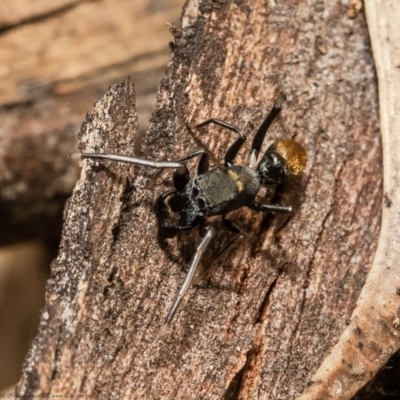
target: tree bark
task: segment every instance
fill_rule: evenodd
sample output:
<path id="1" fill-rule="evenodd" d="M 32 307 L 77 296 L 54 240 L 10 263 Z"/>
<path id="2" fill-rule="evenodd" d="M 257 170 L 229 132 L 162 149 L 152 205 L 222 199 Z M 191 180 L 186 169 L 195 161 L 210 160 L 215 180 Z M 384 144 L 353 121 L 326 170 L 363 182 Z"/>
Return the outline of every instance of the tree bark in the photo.
<path id="1" fill-rule="evenodd" d="M 184 7 L 181 28 L 174 30 L 173 56 L 159 90 L 157 106 L 141 151 L 149 159 L 175 159 L 198 147 L 210 148 L 212 168 L 220 165 L 233 135 L 217 127 L 189 131 L 185 124 L 215 117 L 240 126 L 250 139 L 281 91 L 289 98 L 265 145 L 278 138 L 295 138 L 307 148 L 308 164 L 302 190 L 290 197 L 282 194 L 284 201 L 294 197 L 298 210 L 284 227 L 281 219 L 243 209 L 231 216 L 247 233 L 229 257 L 222 257 L 209 279 L 192 288 L 165 336 L 160 335 L 160 327 L 184 277 L 188 261 L 201 237 L 196 230 L 161 244 L 157 239 L 157 224 L 153 209 L 154 199 L 172 185 L 167 171 L 151 191 L 145 187 L 154 175 L 153 170 L 107 162 L 83 161 L 81 177 L 65 210 L 63 237 L 58 257 L 53 263 L 39 333 L 29 353 L 17 391 L 19 395 L 58 393 L 68 395 L 83 394 L 89 397 L 168 399 L 292 399 L 300 394 L 330 348 L 335 344 L 354 308 L 374 254 L 379 231 L 382 184 L 381 150 L 377 114 L 377 86 L 364 14 L 350 18 L 342 2 L 294 2 L 254 1 L 251 5 L 242 1 L 222 2 L 189 0 Z M 137 125 L 132 84 L 127 80 L 111 88 L 97 103 L 81 128 L 79 148 L 81 152 L 104 152 L 133 155 Z M 214 255 L 222 248 L 229 235 L 221 231 L 211 249 Z M 250 142 L 236 162 L 246 164 Z"/>
<path id="2" fill-rule="evenodd" d="M 398 155 L 400 147 L 399 135 L 400 121 L 397 110 L 400 99 L 399 93 L 400 87 L 400 56 L 400 28 L 397 22 L 397 17 L 400 13 L 400 4 L 391 1 L 379 6 L 373 1 L 365 0 L 367 18 L 379 83 L 379 97 L 381 129 L 383 146 L 384 188 L 384 197 L 381 229 L 378 246 L 371 268 L 348 325 L 338 341 L 312 378 L 312 383 L 298 400 L 325 399 L 348 399 L 353 395 L 375 375 L 374 379 L 359 392 L 354 399 L 386 399 L 399 394 L 400 348 L 400 270 L 398 263 L 400 252 L 398 241 L 400 235 L 399 220 L 400 211 L 399 206 L 400 193 L 399 180 L 400 164 Z"/>

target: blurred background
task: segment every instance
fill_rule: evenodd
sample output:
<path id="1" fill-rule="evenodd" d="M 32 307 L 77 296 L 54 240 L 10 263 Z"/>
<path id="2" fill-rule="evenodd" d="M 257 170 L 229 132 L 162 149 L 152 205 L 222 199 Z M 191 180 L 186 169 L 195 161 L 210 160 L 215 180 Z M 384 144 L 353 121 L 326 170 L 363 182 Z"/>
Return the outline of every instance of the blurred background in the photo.
<path id="1" fill-rule="evenodd" d="M 61 234 L 63 207 L 72 190 L 79 175 L 78 163 L 68 158 L 67 154 L 76 151 L 76 137 L 81 124 L 97 99 L 111 86 L 129 75 L 136 88 L 140 130 L 145 131 L 151 113 L 155 106 L 157 89 L 170 56 L 169 42 L 173 39 L 165 24 L 169 22 L 178 26 L 183 0 L 95 0 L 89 1 L 65 0 L 1 0 L 0 5 L 0 320 L 0 394 L 12 391 L 19 378 L 23 361 L 30 344 L 36 333 L 41 309 L 44 303 L 44 291 L 51 261 L 56 256 Z"/>
<path id="2" fill-rule="evenodd" d="M 81 124 L 97 99 L 111 86 L 129 75 L 136 88 L 140 133 L 144 132 L 155 105 L 157 89 L 170 56 L 169 42 L 173 40 L 165 24 L 172 23 L 178 26 L 184 0 L 0 0 L 0 396 L 11 392 L 19 379 L 23 361 L 31 342 L 36 334 L 40 311 L 44 304 L 45 285 L 51 262 L 56 256 L 61 234 L 63 207 L 79 176 L 78 163 L 67 156 L 76 150 L 76 138 Z M 393 398 L 383 393 L 398 393 L 400 357 L 397 353 L 370 385 L 355 398 L 365 400 Z"/>

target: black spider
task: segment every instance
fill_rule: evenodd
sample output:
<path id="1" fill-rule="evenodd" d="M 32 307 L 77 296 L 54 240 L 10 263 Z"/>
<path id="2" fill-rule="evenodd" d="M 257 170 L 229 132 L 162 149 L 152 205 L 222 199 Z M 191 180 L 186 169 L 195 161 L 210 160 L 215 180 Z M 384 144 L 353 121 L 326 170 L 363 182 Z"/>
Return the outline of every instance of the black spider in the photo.
<path id="1" fill-rule="evenodd" d="M 303 173 L 307 160 L 307 156 L 303 146 L 293 140 L 278 140 L 269 147 L 255 169 L 257 158 L 268 129 L 281 110 L 281 102 L 285 96 L 281 96 L 272 108 L 269 114 L 258 130 L 253 140 L 250 152 L 249 166 L 235 166 L 233 161 L 247 138 L 238 127 L 216 119 L 210 119 L 198 124 L 189 124 L 188 128 L 197 128 L 213 123 L 235 132 L 239 136 L 229 148 L 224 157 L 224 166 L 209 171 L 209 155 L 206 149 L 196 150 L 183 157 L 173 161 L 158 161 L 148 160 L 136 157 L 111 154 L 85 153 L 81 154 L 81 158 L 105 159 L 141 165 L 159 169 L 170 168 L 175 169 L 173 176 L 174 189 L 161 194 L 156 201 L 156 211 L 159 221 L 160 232 L 165 237 L 171 237 L 182 231 L 189 230 L 198 226 L 204 228 L 204 235 L 192 258 L 189 270 L 165 321 L 165 326 L 170 323 L 192 281 L 202 255 L 215 235 L 216 229 L 211 225 L 205 225 L 206 219 L 212 216 L 223 216 L 222 222 L 226 228 L 236 233 L 240 232 L 239 228 L 231 221 L 224 218 L 227 213 L 245 206 L 260 212 L 279 213 L 293 213 L 292 206 L 261 203 L 254 201 L 262 184 L 273 185 L 290 182 L 292 178 L 299 178 Z M 195 178 L 191 179 L 185 162 L 197 156 L 201 157 L 198 164 L 198 174 Z M 170 210 L 178 215 L 177 223 L 170 221 Z M 168 198 L 168 207 L 166 202 Z"/>

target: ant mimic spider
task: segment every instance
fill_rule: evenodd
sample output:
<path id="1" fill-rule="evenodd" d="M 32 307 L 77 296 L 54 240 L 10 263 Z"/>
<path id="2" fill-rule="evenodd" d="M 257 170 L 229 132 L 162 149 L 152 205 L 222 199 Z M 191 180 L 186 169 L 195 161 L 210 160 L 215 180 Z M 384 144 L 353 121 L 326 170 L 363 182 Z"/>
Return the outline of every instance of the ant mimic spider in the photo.
<path id="1" fill-rule="evenodd" d="M 159 222 L 160 233 L 165 237 L 172 237 L 179 233 L 199 226 L 204 234 L 191 260 L 189 270 L 165 320 L 165 327 L 170 323 L 191 283 L 202 256 L 216 234 L 216 228 L 207 224 L 207 217 L 222 216 L 222 222 L 227 229 L 235 233 L 242 232 L 233 222 L 225 218 L 226 214 L 245 206 L 258 212 L 291 214 L 293 210 L 291 205 L 284 205 L 259 203 L 255 199 L 262 185 L 274 185 L 287 182 L 302 175 L 306 166 L 307 156 L 305 149 L 295 140 L 277 140 L 266 150 L 256 168 L 255 165 L 267 131 L 282 109 L 281 103 L 285 96 L 281 95 L 256 133 L 252 142 L 248 166 L 234 165 L 234 160 L 247 138 L 237 126 L 212 118 L 198 124 L 188 124 L 188 128 L 198 128 L 213 123 L 236 133 L 237 138 L 224 155 L 224 166 L 209 170 L 209 154 L 207 149 L 197 150 L 173 161 L 155 161 L 137 157 L 112 154 L 90 153 L 79 154 L 80 158 L 103 159 L 140 165 L 158 169 L 170 168 L 175 170 L 173 174 L 174 189 L 166 191 L 157 198 L 155 206 Z M 185 162 L 195 157 L 199 157 L 197 177 L 191 178 Z M 171 221 L 170 211 L 177 214 L 177 223 Z"/>

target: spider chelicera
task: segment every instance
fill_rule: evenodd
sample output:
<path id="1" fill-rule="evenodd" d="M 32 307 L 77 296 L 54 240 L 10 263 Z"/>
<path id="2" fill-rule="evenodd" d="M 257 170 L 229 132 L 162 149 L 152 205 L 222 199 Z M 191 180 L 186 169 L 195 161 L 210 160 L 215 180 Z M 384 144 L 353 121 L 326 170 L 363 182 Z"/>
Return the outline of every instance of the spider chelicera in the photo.
<path id="1" fill-rule="evenodd" d="M 284 139 L 276 141 L 267 149 L 256 167 L 257 158 L 269 127 L 281 111 L 284 95 L 281 95 L 256 133 L 252 142 L 248 166 L 234 165 L 233 161 L 245 142 L 247 138 L 237 126 L 212 118 L 198 124 L 188 124 L 188 128 L 198 128 L 213 123 L 236 133 L 238 138 L 228 149 L 225 155 L 224 166 L 209 170 L 209 154 L 207 149 L 197 150 L 173 161 L 155 161 L 132 156 L 95 153 L 83 153 L 78 157 L 96 159 L 103 159 L 140 165 L 158 169 L 170 168 L 175 170 L 173 174 L 173 183 L 175 188 L 160 195 L 156 201 L 155 207 L 159 223 L 160 234 L 164 237 L 172 237 L 180 232 L 200 227 L 203 236 L 191 260 L 189 270 L 165 320 L 165 326 L 170 323 L 191 283 L 203 254 L 216 234 L 216 228 L 207 222 L 208 217 L 221 216 L 224 227 L 233 232 L 240 233 L 240 228 L 233 222 L 225 218 L 226 214 L 245 206 L 259 212 L 272 213 L 293 213 L 292 205 L 284 205 L 259 203 L 255 199 L 262 185 L 277 185 L 301 177 L 306 166 L 307 156 L 305 149 L 297 141 Z M 195 157 L 199 157 L 197 176 L 192 180 L 185 162 Z M 171 221 L 171 211 L 177 215 L 177 221 Z"/>

